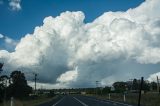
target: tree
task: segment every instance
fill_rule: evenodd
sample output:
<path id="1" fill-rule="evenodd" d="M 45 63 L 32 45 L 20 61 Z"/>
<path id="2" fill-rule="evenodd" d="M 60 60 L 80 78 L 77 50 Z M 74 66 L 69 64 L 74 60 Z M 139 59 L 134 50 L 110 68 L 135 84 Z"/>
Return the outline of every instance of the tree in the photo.
<path id="1" fill-rule="evenodd" d="M 0 76 L 0 93 L 1 97 L 0 95 L 1 100 L 4 99 L 6 100 L 6 92 L 8 79 L 9 79 L 7 75 L 4 75 Z"/>
<path id="2" fill-rule="evenodd" d="M 31 93 L 32 92 L 32 88 L 31 87 L 27 85 L 27 82 L 25 78 L 24 73 L 23 73 L 20 71 L 13 71 L 10 76 L 10 81 L 11 79 L 10 84 L 8 88 L 8 97 L 11 97 L 12 96 L 20 99 L 28 96 L 30 92 Z"/>
<path id="3" fill-rule="evenodd" d="M 157 83 L 155 82 L 151 82 L 151 90 L 156 91 L 157 89 Z"/>
<path id="4" fill-rule="evenodd" d="M 115 82 L 114 84 L 113 82 L 113 87 L 114 87 L 116 92 L 121 92 L 121 93 L 125 91 L 126 91 L 126 84 L 127 86 L 126 82 Z"/>
<path id="5" fill-rule="evenodd" d="M 0 74 L 3 70 L 1 69 L 3 68 L 3 64 L 1 62 L 0 65 Z"/>
<path id="6" fill-rule="evenodd" d="M 139 90 L 139 84 L 140 84 L 138 80 L 136 79 L 134 79 L 133 82 L 132 86 L 132 90 Z"/>
<path id="7" fill-rule="evenodd" d="M 150 89 L 150 85 L 149 80 L 148 82 L 147 80 L 143 82 L 142 90 L 143 89 L 145 91 L 149 91 Z"/>
<path id="8" fill-rule="evenodd" d="M 107 94 L 110 93 L 111 89 L 112 88 L 107 86 L 103 88 L 103 94 Z"/>
<path id="9" fill-rule="evenodd" d="M 1 76 L 0 77 L 0 102 L 2 102 L 3 94 L 4 96 L 4 90 L 3 92 L 4 88 L 4 87 Z M 1 62 L 0 65 L 0 74 L 3 70 L 1 69 L 3 68 L 3 64 Z"/>

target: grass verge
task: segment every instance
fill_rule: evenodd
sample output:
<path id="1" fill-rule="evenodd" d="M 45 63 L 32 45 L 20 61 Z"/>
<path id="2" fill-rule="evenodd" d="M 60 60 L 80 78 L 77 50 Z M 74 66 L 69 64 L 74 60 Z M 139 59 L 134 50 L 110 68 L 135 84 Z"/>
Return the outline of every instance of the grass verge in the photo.
<path id="1" fill-rule="evenodd" d="M 49 97 L 51 98 L 44 96 L 40 96 L 34 99 L 24 100 L 22 100 L 14 99 L 14 106 L 36 106 L 43 103 L 48 102 L 56 98 L 57 98 L 57 96 L 53 97 Z M 0 106 L 10 106 L 10 101 L 7 101 L 5 104 L 4 102 L 0 104 Z"/>
<path id="2" fill-rule="evenodd" d="M 160 94 L 154 93 L 144 93 L 146 94 L 142 94 L 141 100 L 141 104 L 144 106 L 160 106 Z M 123 94 L 117 93 L 112 93 L 110 96 L 110 100 L 115 101 L 126 103 L 130 104 L 137 105 L 138 101 L 138 94 L 134 93 L 126 94 L 126 101 L 124 102 L 123 98 Z M 86 95 L 89 96 L 93 96 L 99 99 L 107 99 L 108 101 L 109 97 L 108 95 Z"/>

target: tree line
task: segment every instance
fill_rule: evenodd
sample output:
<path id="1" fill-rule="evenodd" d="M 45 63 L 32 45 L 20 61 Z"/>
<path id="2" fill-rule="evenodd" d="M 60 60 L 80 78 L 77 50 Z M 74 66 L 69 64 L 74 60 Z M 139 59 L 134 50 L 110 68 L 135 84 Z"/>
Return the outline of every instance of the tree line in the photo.
<path id="1" fill-rule="evenodd" d="M 3 69 L 3 65 L 4 64 L 0 63 L 0 102 L 2 102 L 4 100 L 10 99 L 12 97 L 19 99 L 22 99 L 28 97 L 31 92 L 32 94 L 32 87 L 30 87 L 27 83 L 27 81 L 25 77 L 24 73 L 20 72 L 22 71 L 14 70 L 16 71 L 11 72 L 9 76 L 7 75 L 1 75 L 2 70 L 3 71 L 2 67 Z"/>
<path id="2" fill-rule="evenodd" d="M 138 79 L 134 79 L 131 81 L 121 82 L 117 82 L 113 83 L 113 86 L 116 92 L 121 92 L 128 91 L 135 92 L 139 90 L 140 86 L 140 80 Z M 150 82 L 146 80 L 143 81 L 142 90 L 146 92 L 149 91 L 156 91 L 157 89 L 157 83 L 155 82 Z"/>
<path id="3" fill-rule="evenodd" d="M 140 82 L 141 82 L 140 80 L 135 78 L 136 79 L 134 79 L 131 81 L 125 81 L 127 82 L 120 81 L 114 82 L 112 85 L 112 87 L 106 86 L 101 92 L 101 89 L 98 89 L 98 93 L 99 95 L 102 91 L 104 93 L 102 94 L 111 93 L 125 93 L 129 92 L 134 93 L 138 93 L 140 88 Z M 157 83 L 155 82 L 150 82 L 146 80 L 143 81 L 142 89 L 144 92 L 148 92 L 152 91 L 157 92 Z"/>
<path id="4" fill-rule="evenodd" d="M 60 93 L 64 92 L 65 93 L 67 92 L 73 94 L 73 93 L 76 94 L 81 94 L 81 92 L 85 92 L 87 94 L 93 94 L 102 95 L 106 95 L 110 93 L 137 93 L 139 92 L 140 84 L 140 80 L 138 79 L 134 79 L 131 81 L 125 81 L 127 82 L 122 81 L 118 81 L 113 83 L 112 86 L 99 87 L 89 88 L 76 88 L 60 89 L 53 89 L 54 92 L 58 92 Z M 146 80 L 144 81 L 143 82 L 142 90 L 145 92 L 143 93 L 148 92 L 157 92 L 157 83 L 155 82 L 150 82 Z"/>

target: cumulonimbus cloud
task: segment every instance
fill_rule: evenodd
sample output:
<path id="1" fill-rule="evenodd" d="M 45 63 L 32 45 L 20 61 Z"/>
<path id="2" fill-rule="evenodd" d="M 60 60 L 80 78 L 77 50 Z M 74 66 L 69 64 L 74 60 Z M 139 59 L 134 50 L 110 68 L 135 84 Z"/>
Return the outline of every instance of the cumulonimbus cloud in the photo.
<path id="1" fill-rule="evenodd" d="M 90 23 L 84 23 L 85 16 L 83 12 L 79 11 L 75 12 L 70 12 L 68 11 L 60 14 L 60 16 L 54 17 L 50 16 L 45 18 L 43 22 L 44 24 L 41 26 L 36 27 L 33 34 L 28 34 L 20 40 L 15 49 L 15 52 L 10 52 L 3 50 L 0 51 L 0 61 L 5 63 L 4 70 L 22 69 L 29 72 L 35 72 L 39 73 L 40 80 L 39 81 L 43 83 L 47 83 L 66 82 L 64 77 L 69 76 L 68 72 L 74 73 L 70 75 L 76 76 L 71 83 L 66 83 L 70 86 L 85 86 L 94 85 L 94 81 L 99 80 L 104 84 L 104 82 L 111 82 L 117 79 L 124 79 L 124 77 L 135 77 L 134 73 L 139 73 L 132 70 L 142 70 L 141 74 L 150 73 L 140 69 L 145 65 L 160 64 L 160 15 L 159 17 L 160 10 L 160 0 L 147 0 L 136 8 L 127 10 L 126 12 L 107 12 L 102 15 Z M 131 69 L 128 73 L 125 69 Z M 74 70 L 76 65 L 79 69 Z M 132 69 L 128 68 L 130 65 Z"/>

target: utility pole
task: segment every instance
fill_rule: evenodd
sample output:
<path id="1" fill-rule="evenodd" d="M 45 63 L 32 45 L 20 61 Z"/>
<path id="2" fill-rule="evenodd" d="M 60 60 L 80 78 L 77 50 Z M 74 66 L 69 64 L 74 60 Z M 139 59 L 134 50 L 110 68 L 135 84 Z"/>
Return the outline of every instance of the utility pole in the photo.
<path id="1" fill-rule="evenodd" d="M 157 92 L 160 93 L 159 86 L 159 79 L 157 75 Z"/>
<path id="2" fill-rule="evenodd" d="M 34 75 L 35 79 L 34 77 L 35 83 L 35 95 L 36 93 L 36 88 L 37 78 L 37 74 L 35 72 Z"/>
<path id="3" fill-rule="evenodd" d="M 133 89 L 133 80 L 135 79 L 129 79 L 131 82 L 131 86 L 130 91 L 134 90 Z"/>
<path id="4" fill-rule="evenodd" d="M 143 77 L 141 77 L 140 89 L 139 92 L 138 105 L 139 106 L 140 106 L 141 98 L 141 92 L 143 84 Z"/>
<path id="5" fill-rule="evenodd" d="M 99 81 L 96 81 L 96 96 L 98 93 L 98 89 Z"/>

